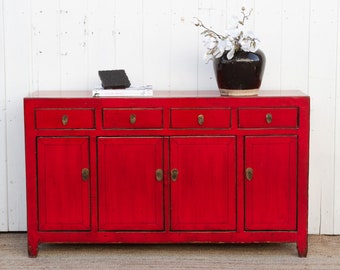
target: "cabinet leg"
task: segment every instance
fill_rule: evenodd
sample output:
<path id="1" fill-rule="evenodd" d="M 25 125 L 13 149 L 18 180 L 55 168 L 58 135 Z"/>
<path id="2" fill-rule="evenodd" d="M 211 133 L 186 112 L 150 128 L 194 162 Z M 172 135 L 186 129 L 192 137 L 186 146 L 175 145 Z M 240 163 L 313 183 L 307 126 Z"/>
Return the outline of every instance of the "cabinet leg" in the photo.
<path id="1" fill-rule="evenodd" d="M 302 241 L 298 241 L 297 244 L 297 248 L 299 258 L 300 257 L 307 257 L 308 247 L 308 242 L 307 238 Z"/>
<path id="2" fill-rule="evenodd" d="M 28 240 L 28 255 L 30 258 L 34 258 L 37 257 L 38 253 L 38 241 L 36 241 Z"/>

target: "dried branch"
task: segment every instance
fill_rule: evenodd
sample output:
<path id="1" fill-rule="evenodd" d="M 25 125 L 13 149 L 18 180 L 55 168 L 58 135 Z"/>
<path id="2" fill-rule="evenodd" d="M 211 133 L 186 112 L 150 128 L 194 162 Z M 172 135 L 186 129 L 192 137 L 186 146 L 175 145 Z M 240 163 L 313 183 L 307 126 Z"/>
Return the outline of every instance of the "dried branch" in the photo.
<path id="1" fill-rule="evenodd" d="M 248 20 L 253 10 L 254 9 L 250 9 L 249 13 L 247 14 L 245 14 L 245 7 L 242 7 L 241 9 L 241 13 L 243 16 L 242 20 L 240 21 L 239 22 L 240 25 L 244 26 L 245 22 L 245 20 Z"/>
<path id="2" fill-rule="evenodd" d="M 217 33 L 214 31 L 206 27 L 200 19 L 196 17 L 193 18 L 197 20 L 197 22 L 193 24 L 195 25 L 195 26 L 204 28 L 205 29 L 201 34 L 205 36 L 210 36 L 214 35 L 218 38 L 222 40 L 225 39 L 226 39 L 226 37 Z"/>

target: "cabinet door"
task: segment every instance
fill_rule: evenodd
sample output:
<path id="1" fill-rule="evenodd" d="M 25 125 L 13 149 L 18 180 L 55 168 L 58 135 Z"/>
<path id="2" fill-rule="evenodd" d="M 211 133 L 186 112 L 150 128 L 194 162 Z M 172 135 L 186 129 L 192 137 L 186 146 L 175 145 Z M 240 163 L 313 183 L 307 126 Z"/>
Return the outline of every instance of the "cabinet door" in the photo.
<path id="1" fill-rule="evenodd" d="M 245 230 L 296 230 L 297 206 L 297 136 L 269 136 L 267 137 L 255 136 L 253 137 L 246 137 L 245 144 Z"/>
<path id="2" fill-rule="evenodd" d="M 236 230 L 236 184 L 235 137 L 175 137 L 170 139 L 170 166 L 172 174 L 171 185 L 171 230 Z M 175 180 L 174 169 L 178 172 L 177 178 Z"/>
<path id="3" fill-rule="evenodd" d="M 39 230 L 90 230 L 90 186 L 89 177 L 85 174 L 89 168 L 89 143 L 88 138 L 56 138 L 40 137 L 37 144 L 38 146 L 38 194 Z"/>
<path id="4" fill-rule="evenodd" d="M 163 170 L 163 138 L 102 138 L 98 138 L 98 194 L 99 230 L 161 230 L 164 228 L 163 207 L 163 178 L 156 175 L 156 171 Z"/>

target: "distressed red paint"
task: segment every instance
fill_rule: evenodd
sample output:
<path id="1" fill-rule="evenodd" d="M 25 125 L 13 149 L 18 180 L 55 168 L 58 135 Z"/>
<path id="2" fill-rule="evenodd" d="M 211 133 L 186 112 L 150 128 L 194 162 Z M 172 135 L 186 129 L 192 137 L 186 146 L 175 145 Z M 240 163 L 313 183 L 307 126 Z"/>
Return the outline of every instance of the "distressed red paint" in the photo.
<path id="1" fill-rule="evenodd" d="M 308 178 L 309 142 L 309 97 L 297 91 L 270 91 L 255 97 L 221 97 L 211 91 L 206 93 L 200 92 L 155 93 L 154 97 L 118 98 L 91 98 L 88 92 L 65 93 L 66 97 L 58 97 L 57 93 L 45 92 L 24 99 L 26 155 L 28 233 L 28 250 L 31 257 L 37 256 L 39 243 L 184 243 L 199 242 L 203 243 L 296 242 L 299 256 L 307 256 Z"/>

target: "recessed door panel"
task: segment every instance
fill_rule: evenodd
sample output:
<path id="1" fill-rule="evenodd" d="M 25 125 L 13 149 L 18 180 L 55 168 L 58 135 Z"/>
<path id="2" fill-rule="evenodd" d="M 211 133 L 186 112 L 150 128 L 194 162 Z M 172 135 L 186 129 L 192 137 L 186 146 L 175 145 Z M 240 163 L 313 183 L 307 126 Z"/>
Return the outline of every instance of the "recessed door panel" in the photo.
<path id="1" fill-rule="evenodd" d="M 163 138 L 125 138 L 127 137 L 106 138 L 102 137 L 98 139 L 98 198 L 99 226 L 99 230 L 132 230 L 136 231 L 145 230 L 161 230 L 164 228 L 163 207 Z"/>
<path id="2" fill-rule="evenodd" d="M 175 137 L 170 139 L 171 197 L 171 230 L 191 230 L 195 231 L 214 230 L 236 230 L 236 163 L 235 159 L 236 151 L 234 137 Z"/>
<path id="3" fill-rule="evenodd" d="M 89 156 L 89 142 L 88 138 L 56 138 L 40 137 L 37 142 L 38 148 L 38 206 L 39 230 L 90 230 L 90 179 Z"/>
<path id="4" fill-rule="evenodd" d="M 297 136 L 250 136 L 245 138 L 245 230 L 297 230 Z"/>

